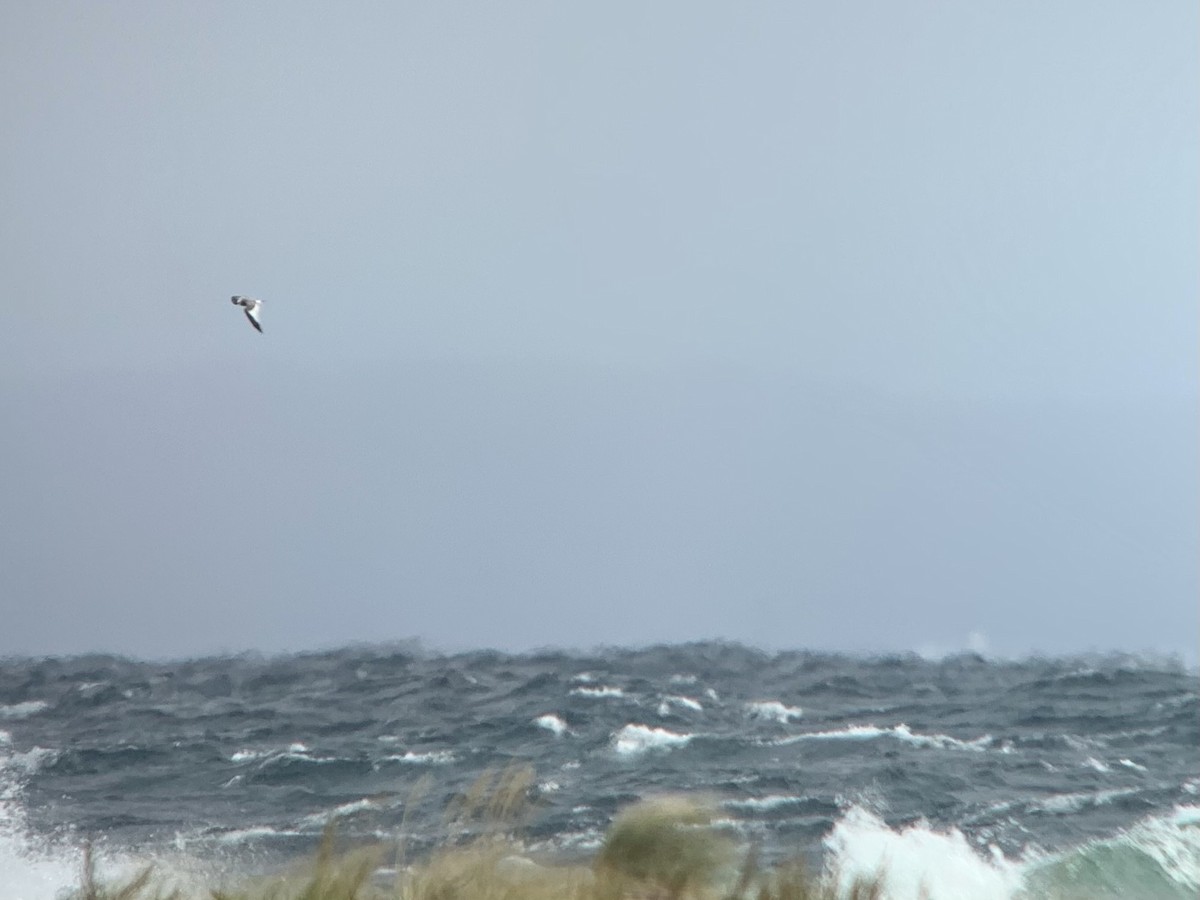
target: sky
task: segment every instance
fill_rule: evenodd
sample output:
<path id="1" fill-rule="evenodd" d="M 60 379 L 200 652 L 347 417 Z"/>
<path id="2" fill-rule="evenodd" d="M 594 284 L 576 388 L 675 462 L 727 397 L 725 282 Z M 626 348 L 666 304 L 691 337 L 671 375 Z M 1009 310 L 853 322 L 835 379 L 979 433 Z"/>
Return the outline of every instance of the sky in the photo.
<path id="1" fill-rule="evenodd" d="M 418 638 L 434 649 L 580 647 L 721 638 L 773 649 L 1021 655 L 1124 651 L 1177 655 L 1195 665 L 1200 634 L 1200 314 L 1200 6 L 1186 2 L 552 3 L 48 2 L 0 4 L 0 577 L 0 655 L 116 652 L 156 658 L 249 650 L 275 652 Z M 228 300 L 235 293 L 263 299 L 261 336 Z"/>

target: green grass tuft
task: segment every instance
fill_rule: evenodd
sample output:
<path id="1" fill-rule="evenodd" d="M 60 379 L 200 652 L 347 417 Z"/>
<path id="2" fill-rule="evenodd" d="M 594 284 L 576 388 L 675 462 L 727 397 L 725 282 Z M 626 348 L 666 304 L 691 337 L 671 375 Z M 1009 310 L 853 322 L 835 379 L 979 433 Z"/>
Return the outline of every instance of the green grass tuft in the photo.
<path id="1" fill-rule="evenodd" d="M 711 892 L 718 874 L 733 863 L 735 855 L 734 843 L 712 827 L 713 811 L 709 805 L 686 798 L 665 797 L 636 804 L 618 816 L 607 835 L 595 864 L 599 882 L 615 892 L 606 896 L 623 897 L 634 887 L 645 886 L 671 900 L 688 895 L 704 895 Z"/>

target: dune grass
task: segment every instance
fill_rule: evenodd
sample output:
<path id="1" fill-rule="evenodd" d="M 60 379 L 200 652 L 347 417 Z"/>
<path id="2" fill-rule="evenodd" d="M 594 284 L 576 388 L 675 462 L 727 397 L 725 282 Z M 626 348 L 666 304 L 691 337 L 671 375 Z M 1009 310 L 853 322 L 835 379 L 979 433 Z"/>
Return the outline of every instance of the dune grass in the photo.
<path id="1" fill-rule="evenodd" d="M 763 870 L 753 849 L 739 849 L 733 839 L 714 824 L 714 805 L 696 799 L 672 797 L 644 800 L 618 814 L 590 865 L 531 859 L 518 837 L 531 812 L 532 771 L 524 768 L 486 775 L 452 804 L 446 813 L 447 837 L 443 845 L 420 860 L 406 861 L 402 847 L 377 845 L 339 850 L 335 822 L 327 828 L 313 856 L 289 871 L 197 893 L 169 892 L 150 867 L 118 885 L 103 885 L 97 882 L 91 850 L 85 850 L 81 885 L 68 900 L 397 900 L 878 900 L 883 896 L 880 878 L 859 882 L 839 895 L 835 879 L 813 877 L 798 861 Z"/>

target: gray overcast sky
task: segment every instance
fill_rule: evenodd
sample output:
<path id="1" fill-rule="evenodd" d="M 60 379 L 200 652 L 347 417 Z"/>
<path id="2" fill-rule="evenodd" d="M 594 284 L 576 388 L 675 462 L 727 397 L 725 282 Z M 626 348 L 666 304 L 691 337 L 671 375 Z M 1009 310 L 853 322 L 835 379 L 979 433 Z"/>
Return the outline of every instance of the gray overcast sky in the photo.
<path id="1" fill-rule="evenodd" d="M 0 16 L 0 654 L 111 650 L 157 656 L 252 648 L 275 650 L 421 637 L 436 647 L 590 645 L 724 637 L 775 647 L 946 652 L 970 646 L 1005 654 L 1117 648 L 1197 655 L 1200 524 L 1200 352 L 1200 8 L 1194 2 L 1003 2 L 961 3 L 4 3 Z M 227 298 L 237 292 L 264 298 L 264 335 L 255 334 Z"/>

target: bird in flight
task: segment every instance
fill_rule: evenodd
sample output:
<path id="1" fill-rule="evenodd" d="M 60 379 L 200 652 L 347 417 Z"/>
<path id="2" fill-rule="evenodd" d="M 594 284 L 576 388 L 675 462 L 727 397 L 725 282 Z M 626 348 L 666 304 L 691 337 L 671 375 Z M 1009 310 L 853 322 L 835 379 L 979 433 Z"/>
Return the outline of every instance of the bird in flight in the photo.
<path id="1" fill-rule="evenodd" d="M 259 319 L 262 303 L 262 301 L 255 299 L 239 295 L 234 295 L 231 299 L 232 303 L 243 308 L 244 313 L 251 324 L 260 334 L 263 331 Z"/>

